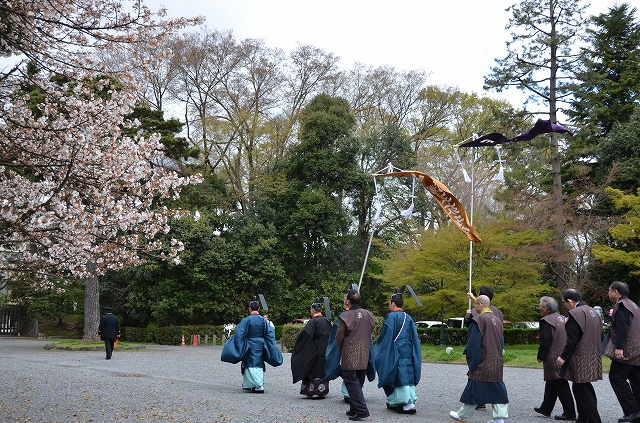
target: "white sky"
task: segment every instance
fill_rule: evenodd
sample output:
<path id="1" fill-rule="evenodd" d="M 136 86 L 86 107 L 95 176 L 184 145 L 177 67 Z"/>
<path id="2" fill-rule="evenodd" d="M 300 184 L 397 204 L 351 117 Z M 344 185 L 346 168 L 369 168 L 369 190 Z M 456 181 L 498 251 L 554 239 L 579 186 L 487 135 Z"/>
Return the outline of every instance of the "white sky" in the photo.
<path id="1" fill-rule="evenodd" d="M 518 0 L 401 0 L 383 1 L 375 0 L 326 0 L 320 1 L 294 0 L 145 0 L 153 11 L 164 5 L 170 17 L 203 15 L 206 19 L 205 25 L 211 29 L 232 30 L 236 38 L 263 38 L 269 46 L 281 48 L 289 53 L 298 43 L 316 46 L 341 57 L 340 67 L 350 69 L 356 61 L 369 65 L 390 65 L 400 70 L 423 69 L 430 74 L 428 84 L 457 86 L 463 91 L 489 95 L 495 98 L 505 98 L 520 107 L 526 96 L 514 90 L 507 93 L 487 93 L 482 90 L 483 77 L 489 74 L 495 58 L 503 58 L 506 53 L 505 43 L 510 37 L 504 28 L 512 14 L 504 10 Z M 588 14 L 605 13 L 615 2 L 603 0 L 593 0 Z M 629 4 L 640 9 L 640 0 L 627 0 Z"/>

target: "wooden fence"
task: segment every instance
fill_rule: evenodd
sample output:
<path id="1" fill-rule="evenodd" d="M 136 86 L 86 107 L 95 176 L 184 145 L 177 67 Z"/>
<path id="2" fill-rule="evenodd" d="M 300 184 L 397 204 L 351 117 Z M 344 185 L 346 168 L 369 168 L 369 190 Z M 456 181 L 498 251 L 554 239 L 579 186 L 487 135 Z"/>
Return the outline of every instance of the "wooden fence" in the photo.
<path id="1" fill-rule="evenodd" d="M 22 315 L 21 310 L 18 306 L 12 305 L 8 305 L 6 306 L 0 307 L 0 335 L 11 335 L 15 336 L 20 335 L 20 330 L 22 322 Z"/>

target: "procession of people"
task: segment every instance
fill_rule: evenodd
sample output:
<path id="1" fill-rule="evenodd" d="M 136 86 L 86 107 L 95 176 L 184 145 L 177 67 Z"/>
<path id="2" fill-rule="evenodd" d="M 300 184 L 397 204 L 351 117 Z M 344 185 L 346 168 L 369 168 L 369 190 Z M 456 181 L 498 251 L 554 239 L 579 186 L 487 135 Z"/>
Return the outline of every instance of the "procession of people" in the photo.
<path id="1" fill-rule="evenodd" d="M 291 356 L 291 371 L 294 383 L 301 382 L 300 394 L 312 399 L 323 399 L 329 394 L 329 381 L 342 377 L 341 393 L 349 407 L 345 413 L 349 420 L 356 421 L 371 417 L 363 389 L 366 380 L 378 379 L 377 386 L 385 393 L 387 409 L 404 414 L 417 414 L 416 386 L 420 381 L 422 365 L 420 342 L 414 320 L 403 310 L 404 298 L 399 290 L 389 298 L 389 312 L 374 343 L 373 335 L 375 320 L 371 312 L 361 307 L 362 298 L 357 289 L 346 289 L 343 300 L 344 309 L 333 323 L 323 313 L 323 305 L 319 298 L 310 305 L 310 319 L 297 337 Z M 640 422 L 640 322 L 638 305 L 628 298 L 629 288 L 625 282 L 615 281 L 609 287 L 609 297 L 613 304 L 610 330 L 602 343 L 603 322 L 599 314 L 585 303 L 580 292 L 575 289 L 562 290 L 561 299 L 569 314 L 565 317 L 558 312 L 558 303 L 553 297 L 543 296 L 539 302 L 540 319 L 538 361 L 543 364 L 544 388 L 540 407 L 534 407 L 532 412 L 550 418 L 556 403 L 560 399 L 563 413 L 554 416 L 555 420 L 576 421 L 580 423 L 601 423 L 596 394 L 592 384 L 602 379 L 602 354 L 612 359 L 609 380 L 623 413 L 618 422 Z M 503 315 L 491 302 L 494 290 L 483 285 L 477 298 L 471 293 L 467 294 L 474 304 L 466 316 L 467 340 L 464 352 L 468 366 L 467 383 L 460 397 L 460 407 L 447 416 L 460 423 L 467 423 L 477 409 L 491 408 L 491 419 L 486 423 L 504 423 L 508 416 L 508 388 L 503 381 L 504 343 Z M 265 362 L 275 367 L 282 364 L 282 356 L 277 347 L 274 329 L 259 313 L 260 303 L 254 297 L 249 306 L 249 315 L 238 324 L 234 335 L 227 340 L 222 351 L 222 361 L 233 363 L 241 362 L 242 388 L 255 393 L 264 393 Z"/>

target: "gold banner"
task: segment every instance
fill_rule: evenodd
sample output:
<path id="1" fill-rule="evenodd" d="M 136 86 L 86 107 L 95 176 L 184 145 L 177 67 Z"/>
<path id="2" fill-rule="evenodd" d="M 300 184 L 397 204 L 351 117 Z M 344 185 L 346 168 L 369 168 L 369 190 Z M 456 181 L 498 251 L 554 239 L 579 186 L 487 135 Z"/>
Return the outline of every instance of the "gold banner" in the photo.
<path id="1" fill-rule="evenodd" d="M 404 176 L 413 176 L 417 178 L 428 192 L 430 192 L 441 207 L 449 217 L 456 225 L 471 241 L 482 242 L 475 229 L 470 223 L 463 206 L 444 184 L 419 171 L 401 171 L 376 174 L 372 176 L 382 176 L 386 177 L 391 176 L 399 177 Z"/>

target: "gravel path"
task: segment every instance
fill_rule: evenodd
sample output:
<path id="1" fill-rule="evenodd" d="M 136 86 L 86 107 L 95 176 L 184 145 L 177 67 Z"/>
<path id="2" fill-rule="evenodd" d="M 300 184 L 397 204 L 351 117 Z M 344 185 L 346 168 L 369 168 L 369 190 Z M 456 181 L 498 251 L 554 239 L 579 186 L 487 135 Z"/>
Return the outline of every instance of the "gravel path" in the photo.
<path id="1" fill-rule="evenodd" d="M 41 349 L 48 341 L 0 337 L 0 422 L 136 422 L 140 421 L 179 422 L 279 422 L 349 422 L 345 412 L 348 408 L 340 394 L 341 379 L 331 382 L 329 396 L 323 400 L 309 400 L 299 395 L 299 384 L 291 384 L 290 354 L 284 353 L 284 364 L 276 369 L 267 365 L 265 395 L 248 393 L 242 390 L 239 366 L 220 362 L 221 347 L 203 346 L 191 347 L 147 345 L 143 350 L 114 352 L 112 360 L 105 360 L 102 351 L 87 351 L 77 352 Z M 466 365 L 423 363 L 422 379 L 417 388 L 418 400 L 416 415 L 402 415 L 386 409 L 384 395 L 374 382 L 365 384 L 365 394 L 371 414 L 370 422 L 407 422 L 454 423 L 448 416 L 449 411 L 458 409 L 460 395 L 466 383 Z M 556 421 L 535 414 L 531 409 L 540 405 L 544 387 L 541 369 L 505 368 L 505 381 L 510 399 L 508 423 L 550 423 Z M 599 409 L 603 422 L 615 423 L 622 413 L 605 374 L 604 380 L 594 384 L 597 393 Z M 492 418 L 490 411 L 476 411 L 470 423 L 486 422 Z M 562 413 L 558 402 L 554 414 Z"/>

